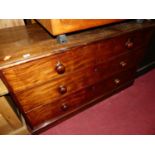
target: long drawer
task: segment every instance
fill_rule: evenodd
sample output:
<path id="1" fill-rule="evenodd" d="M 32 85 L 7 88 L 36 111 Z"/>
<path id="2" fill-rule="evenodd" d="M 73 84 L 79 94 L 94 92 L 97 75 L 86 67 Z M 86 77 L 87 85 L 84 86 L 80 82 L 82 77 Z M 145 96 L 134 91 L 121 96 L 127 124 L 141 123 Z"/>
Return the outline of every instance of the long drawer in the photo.
<path id="1" fill-rule="evenodd" d="M 142 33 L 138 32 L 133 32 L 135 33 L 131 33 L 119 36 L 115 38 L 99 41 L 78 47 L 69 50 L 55 55 L 29 62 L 5 69 L 2 72 L 8 83 L 14 92 L 20 91 L 28 89 L 32 87 L 51 80 L 52 79 L 57 78 L 82 69 L 92 65 L 102 63 L 109 60 L 117 55 L 122 54 L 128 51 L 137 49 L 137 48 L 142 46 Z"/>
<path id="2" fill-rule="evenodd" d="M 43 105 L 51 102 L 52 101 L 56 100 L 65 96 L 67 96 L 75 92 L 84 88 L 113 75 L 120 72 L 127 70 L 128 68 L 135 67 L 139 59 L 140 53 L 143 53 L 143 50 L 140 50 L 140 52 L 136 51 L 137 52 L 129 52 L 118 57 L 117 58 L 107 62 L 98 65 L 90 66 L 90 67 L 80 71 L 75 72 L 69 75 L 55 79 L 42 85 L 35 87 L 32 88 L 25 91 L 19 92 L 15 94 L 17 99 L 21 105 L 24 110 L 26 112 L 41 105 Z"/>
<path id="3" fill-rule="evenodd" d="M 69 114 L 73 111 L 82 106 L 83 106 L 89 102 L 94 101 L 98 98 L 102 96 L 107 95 L 107 93 L 109 93 L 115 90 L 128 82 L 133 80 L 133 76 L 135 71 L 135 69 L 131 69 L 125 72 L 122 72 L 113 76 L 110 78 L 99 82 L 95 84 L 85 88 L 71 95 L 60 99 L 50 103 L 36 108 L 27 113 L 26 114 L 32 128 L 34 128 L 39 125 L 42 124 L 43 126 L 48 124 L 48 122 L 50 123 L 55 121 L 59 119 L 65 115 Z"/>

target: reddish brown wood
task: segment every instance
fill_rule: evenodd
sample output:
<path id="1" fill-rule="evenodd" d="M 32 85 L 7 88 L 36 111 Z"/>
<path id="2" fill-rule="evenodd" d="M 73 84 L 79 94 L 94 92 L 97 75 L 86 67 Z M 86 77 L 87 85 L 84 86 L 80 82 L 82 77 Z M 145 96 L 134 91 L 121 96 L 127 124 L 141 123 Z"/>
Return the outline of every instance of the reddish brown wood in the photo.
<path id="1" fill-rule="evenodd" d="M 118 74 L 117 74 L 106 80 L 105 80 L 93 85 L 79 91 L 69 96 L 65 97 L 64 97 L 60 100 L 58 100 L 49 104 L 42 106 L 36 108 L 26 114 L 28 118 L 31 123 L 31 126 L 35 128 L 38 125 L 44 122 L 46 122 L 50 120 L 53 121 L 55 121 L 61 117 L 68 114 L 77 108 L 78 108 L 81 106 L 83 106 L 89 102 L 107 94 L 108 93 L 113 91 L 119 87 L 120 86 L 128 82 L 129 81 L 133 80 L 134 70 L 132 69 L 125 72 Z M 119 79 L 120 81 L 119 85 L 115 83 L 115 79 Z"/>
<path id="2" fill-rule="evenodd" d="M 144 50 L 147 46 L 155 24 L 152 23 L 140 24 L 130 22 L 111 26 L 87 31 L 71 35 L 68 37 L 69 41 L 68 43 L 61 45 L 56 42 L 56 40 L 47 34 L 41 29 L 36 26 L 27 28 L 19 28 L 15 30 L 17 36 L 13 40 L 4 39 L 4 42 L 0 40 L 0 48 L 2 52 L 0 55 L 0 62 L 1 76 L 3 80 L 7 85 L 12 95 L 16 100 L 28 124 L 35 130 L 48 124 L 59 120 L 60 118 L 65 117 L 78 109 L 95 101 L 102 96 L 106 96 L 107 93 L 110 94 L 118 88 L 128 84 L 133 80 L 134 73 L 139 62 L 144 54 Z M 20 57 L 26 53 L 31 53 L 26 59 Z M 5 38 L 3 32 L 0 38 Z M 23 34 L 27 34 L 29 36 L 23 36 Z M 37 37 L 31 36 L 33 33 Z M 4 57 L 9 60 L 4 61 Z M 22 34 L 21 34 L 17 35 L 20 31 Z M 21 40 L 22 37 L 26 40 Z M 8 56 L 11 55 L 11 60 Z"/>
<path id="3" fill-rule="evenodd" d="M 80 112 L 81 112 L 92 106 L 93 106 L 98 103 L 99 103 L 108 97 L 109 97 L 115 94 L 120 92 L 121 90 L 125 89 L 133 84 L 134 81 L 132 80 L 133 81 L 129 81 L 123 85 L 120 86 L 116 89 L 111 92 L 108 93 L 100 97 L 99 97 L 94 100 L 93 100 L 90 102 L 85 103 L 84 105 L 77 108 L 76 108 L 72 111 L 66 115 L 63 115 L 65 116 L 59 118 L 59 119 L 54 120 L 56 121 L 50 120 L 45 122 L 47 123 L 43 123 L 35 127 L 35 128 L 31 127 L 31 129 L 33 128 L 32 133 L 34 134 L 38 134 L 46 130 L 47 129 L 51 128 L 60 123 L 66 120 L 71 117 L 72 117 Z"/>
<path id="4" fill-rule="evenodd" d="M 10 86 L 15 92 L 30 88 L 31 87 L 48 81 L 61 76 L 58 74 L 68 74 L 68 73 L 83 69 L 83 67 L 92 66 L 92 64 L 97 63 L 101 63 L 106 61 L 116 56 L 117 55 L 125 53 L 128 49 L 128 46 L 126 49 L 126 45 L 132 37 L 132 39 L 134 43 L 130 49 L 135 50 L 142 45 L 143 45 L 142 40 L 142 34 L 139 32 L 135 32 L 137 33 L 132 33 L 125 35 L 120 36 L 112 39 L 99 41 L 88 45 L 78 47 L 68 51 L 64 53 L 57 54 L 57 55 L 42 59 L 23 64 L 10 68 L 4 70 L 3 73 L 7 79 L 8 83 L 9 81 Z"/>
<path id="5" fill-rule="evenodd" d="M 154 29 L 155 25 L 155 23 L 153 22 L 148 22 L 141 24 L 129 21 L 129 22 L 118 24 L 113 25 L 109 26 L 105 26 L 100 28 L 96 28 L 92 30 L 88 30 L 71 35 L 67 36 L 69 41 L 65 44 L 59 45 L 61 44 L 57 43 L 56 39 L 50 36 L 46 31 L 36 24 L 33 24 L 26 27 L 24 26 L 17 27 L 0 30 L 0 50 L 1 48 L 0 57 L 0 69 L 6 68 L 26 62 L 40 58 L 52 55 L 55 55 L 56 53 L 60 53 L 63 51 L 69 50 L 71 48 L 83 45 L 100 40 L 105 40 L 111 38 L 113 38 L 117 36 L 130 33 L 136 31 L 145 31 L 146 28 L 146 34 L 148 37 L 148 32 Z M 26 54 L 29 54 L 28 58 L 22 57 Z M 146 36 L 142 37 L 144 42 L 146 42 L 147 38 L 145 41 Z M 6 60 L 6 56 L 10 56 L 10 58 Z"/>
<path id="6" fill-rule="evenodd" d="M 109 60 L 102 63 L 99 61 L 97 62 L 101 64 L 92 64 L 88 67 L 76 72 L 74 72 L 68 75 L 54 79 L 51 79 L 51 81 L 47 82 L 42 85 L 28 89 L 28 90 L 20 92 L 15 94 L 22 107 L 25 111 L 28 111 L 34 108 L 48 103 L 64 96 L 70 95 L 70 94 L 79 90 L 85 87 L 93 84 L 114 74 L 119 72 L 124 71 L 134 66 L 136 66 L 139 59 L 140 53 L 143 53 L 143 49 L 142 49 L 138 51 L 129 52 Z M 125 67 L 121 65 L 122 62 L 126 63 Z"/>

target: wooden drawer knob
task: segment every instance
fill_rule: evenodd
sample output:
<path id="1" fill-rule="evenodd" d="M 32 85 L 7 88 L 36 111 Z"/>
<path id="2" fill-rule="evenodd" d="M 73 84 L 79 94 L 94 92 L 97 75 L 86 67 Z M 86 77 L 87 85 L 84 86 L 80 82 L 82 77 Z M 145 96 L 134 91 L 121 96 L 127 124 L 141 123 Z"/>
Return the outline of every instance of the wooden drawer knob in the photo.
<path id="1" fill-rule="evenodd" d="M 62 104 L 61 107 L 62 110 L 65 111 L 68 109 L 68 105 L 66 104 Z"/>
<path id="2" fill-rule="evenodd" d="M 128 39 L 125 45 L 126 45 L 127 48 L 130 49 L 132 48 L 134 44 L 131 40 L 132 39 Z"/>
<path id="3" fill-rule="evenodd" d="M 65 86 L 59 86 L 59 90 L 58 88 L 60 94 L 65 94 L 67 91 L 67 87 Z"/>
<path id="4" fill-rule="evenodd" d="M 114 78 L 114 82 L 116 85 L 120 84 L 120 80 L 116 78 L 115 80 Z"/>
<path id="5" fill-rule="evenodd" d="M 56 68 L 55 69 L 58 74 L 63 74 L 65 71 L 65 67 L 62 63 L 59 62 L 56 64 Z"/>
<path id="6" fill-rule="evenodd" d="M 124 61 L 121 61 L 120 64 L 123 68 L 124 67 L 128 64 Z"/>

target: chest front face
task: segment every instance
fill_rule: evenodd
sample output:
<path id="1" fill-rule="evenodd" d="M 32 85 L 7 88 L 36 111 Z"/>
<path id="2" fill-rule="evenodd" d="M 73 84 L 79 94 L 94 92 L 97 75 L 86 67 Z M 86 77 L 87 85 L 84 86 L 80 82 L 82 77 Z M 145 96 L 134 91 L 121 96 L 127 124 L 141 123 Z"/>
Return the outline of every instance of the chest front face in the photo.
<path id="1" fill-rule="evenodd" d="M 35 131 L 52 123 L 54 123 L 96 102 L 116 92 L 125 88 L 133 83 L 137 66 L 143 57 L 149 41 L 149 39 L 152 33 L 152 27 L 147 29 L 139 29 L 125 33 L 124 32 L 107 39 L 101 39 L 92 41 L 84 45 L 79 45 L 76 47 L 71 48 L 53 55 L 27 62 L 22 64 L 7 68 L 2 70 L 1 73 L 10 90 L 13 97 L 16 101 L 22 112 L 28 124 L 34 132 Z"/>

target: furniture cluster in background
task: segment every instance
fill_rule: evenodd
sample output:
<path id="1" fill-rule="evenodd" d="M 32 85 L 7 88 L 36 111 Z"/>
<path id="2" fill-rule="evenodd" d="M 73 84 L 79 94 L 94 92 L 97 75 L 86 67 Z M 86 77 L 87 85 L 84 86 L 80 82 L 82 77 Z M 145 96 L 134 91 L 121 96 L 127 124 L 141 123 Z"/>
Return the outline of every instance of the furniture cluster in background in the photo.
<path id="1" fill-rule="evenodd" d="M 0 78 L 0 134 L 29 134 L 29 132 L 25 123 L 25 121 L 15 104 L 12 99 L 9 93 L 9 91 L 5 85 Z M 24 20 L 20 19 L 0 19 L 0 29 L 1 29 L 9 28 L 19 26 L 23 26 L 25 25 Z"/>

